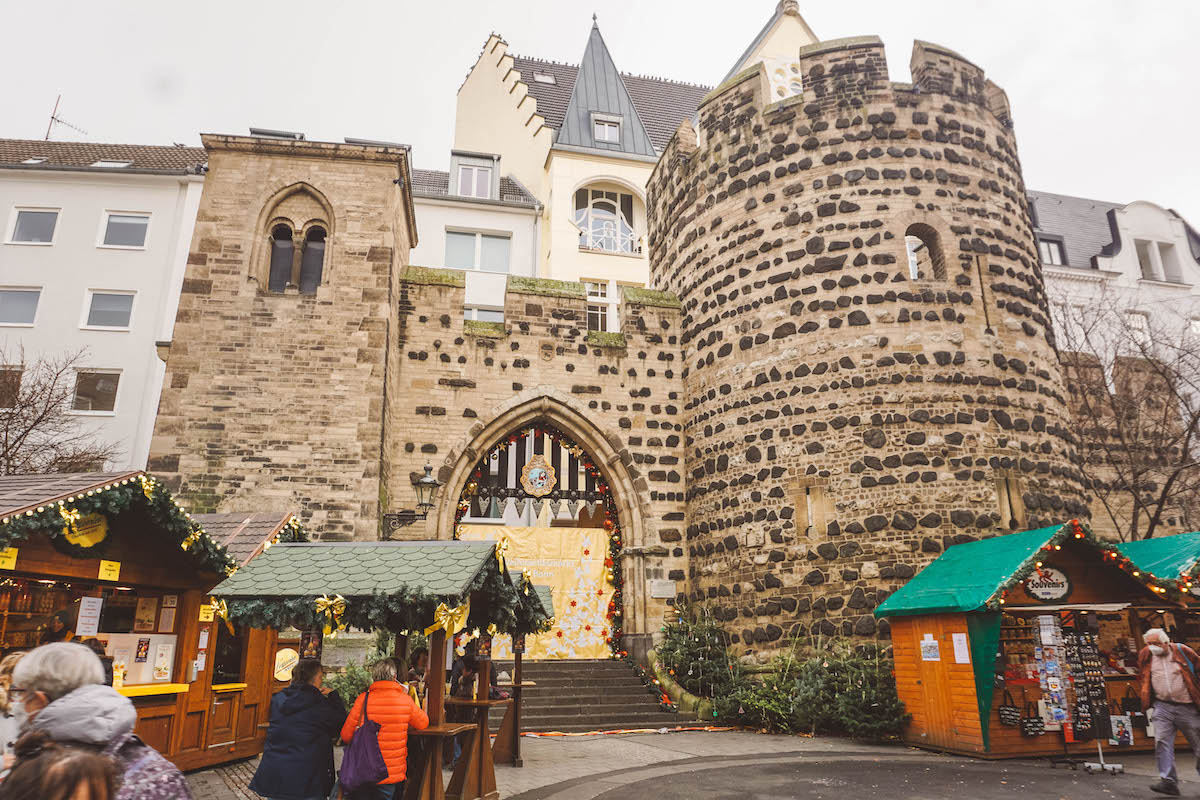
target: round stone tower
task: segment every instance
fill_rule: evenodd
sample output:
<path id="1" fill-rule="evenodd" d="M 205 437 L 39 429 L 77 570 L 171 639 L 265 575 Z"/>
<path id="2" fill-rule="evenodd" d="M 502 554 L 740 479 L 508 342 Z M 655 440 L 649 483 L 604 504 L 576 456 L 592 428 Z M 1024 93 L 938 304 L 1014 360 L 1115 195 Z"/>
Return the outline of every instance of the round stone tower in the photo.
<path id="1" fill-rule="evenodd" d="M 703 100 L 697 128 L 685 122 L 658 163 L 649 186 L 650 259 L 654 287 L 677 293 L 683 308 L 689 595 L 715 607 L 745 648 L 763 652 L 787 634 L 886 635 L 870 613 L 881 600 L 950 544 L 1088 515 L 1080 477 L 1071 464 L 1074 446 L 1006 95 L 966 59 L 939 46 L 917 41 L 912 56 L 912 84 L 890 82 L 880 39 L 863 37 L 814 44 L 799 51 L 804 93 L 774 103 L 762 65 L 732 78 Z"/>

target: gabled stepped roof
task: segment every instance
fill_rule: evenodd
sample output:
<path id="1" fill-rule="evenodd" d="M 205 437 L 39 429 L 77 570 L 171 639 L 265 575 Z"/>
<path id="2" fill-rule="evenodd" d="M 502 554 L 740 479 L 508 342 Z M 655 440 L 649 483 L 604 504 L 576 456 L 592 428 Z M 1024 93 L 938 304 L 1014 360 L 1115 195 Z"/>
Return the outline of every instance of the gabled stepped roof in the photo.
<path id="1" fill-rule="evenodd" d="M 712 87 L 649 77 L 618 73 L 656 152 L 661 152 L 682 121 L 694 117 L 700 102 Z M 528 94 L 537 101 L 539 114 L 544 118 L 547 128 L 561 129 L 579 70 L 578 66 L 547 61 L 521 56 L 513 56 L 513 66 L 528 87 Z M 553 76 L 555 83 L 540 82 L 534 79 L 535 72 Z"/>

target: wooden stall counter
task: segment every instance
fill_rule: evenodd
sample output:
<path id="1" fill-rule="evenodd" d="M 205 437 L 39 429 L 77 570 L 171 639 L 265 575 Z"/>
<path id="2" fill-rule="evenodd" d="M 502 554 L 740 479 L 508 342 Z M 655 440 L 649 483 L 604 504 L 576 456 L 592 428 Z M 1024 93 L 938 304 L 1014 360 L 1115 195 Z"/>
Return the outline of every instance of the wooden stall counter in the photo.
<path id="1" fill-rule="evenodd" d="M 171 683 L 169 684 L 155 684 L 123 686 L 115 691 L 126 697 L 132 698 L 161 695 L 184 694 L 188 692 L 191 684 L 183 683 Z"/>

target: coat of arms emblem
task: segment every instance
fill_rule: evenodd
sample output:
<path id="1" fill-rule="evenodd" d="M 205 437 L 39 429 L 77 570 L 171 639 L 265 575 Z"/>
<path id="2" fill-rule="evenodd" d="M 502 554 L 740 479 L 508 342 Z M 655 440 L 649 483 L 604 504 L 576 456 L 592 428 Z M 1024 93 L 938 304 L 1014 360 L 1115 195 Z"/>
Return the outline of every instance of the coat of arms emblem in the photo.
<path id="1" fill-rule="evenodd" d="M 552 492 L 556 483 L 556 470 L 541 454 L 535 454 L 523 467 L 521 479 L 522 486 L 527 494 L 534 497 L 544 497 Z"/>

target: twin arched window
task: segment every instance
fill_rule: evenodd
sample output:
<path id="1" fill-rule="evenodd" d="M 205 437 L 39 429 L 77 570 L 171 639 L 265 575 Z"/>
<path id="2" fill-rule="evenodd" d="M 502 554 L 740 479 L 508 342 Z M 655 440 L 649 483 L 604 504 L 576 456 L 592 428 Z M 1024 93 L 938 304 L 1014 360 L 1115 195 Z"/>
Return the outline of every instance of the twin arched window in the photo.
<path id="1" fill-rule="evenodd" d="M 315 295 L 322 280 L 326 235 L 326 231 L 320 226 L 309 227 L 302 240 L 297 240 L 289 224 L 281 223 L 273 227 L 269 235 L 270 255 L 268 286 L 270 292 L 283 293 L 288 285 L 298 285 L 300 294 Z"/>

